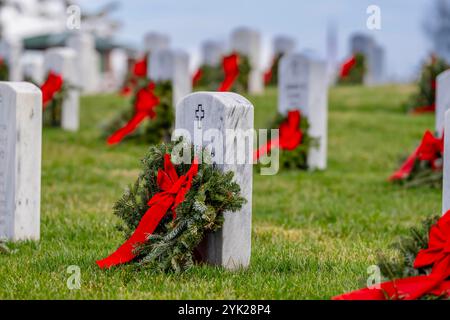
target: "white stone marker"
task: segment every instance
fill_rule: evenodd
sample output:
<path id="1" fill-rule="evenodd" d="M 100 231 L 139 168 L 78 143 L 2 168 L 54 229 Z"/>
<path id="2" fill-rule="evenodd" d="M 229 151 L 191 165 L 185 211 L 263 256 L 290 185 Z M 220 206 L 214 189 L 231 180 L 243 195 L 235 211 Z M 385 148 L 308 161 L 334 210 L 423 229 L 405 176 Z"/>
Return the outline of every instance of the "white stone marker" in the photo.
<path id="1" fill-rule="evenodd" d="M 196 145 L 206 147 L 212 152 L 213 160 L 219 169 L 225 171 L 233 171 L 235 181 L 241 186 L 241 195 L 249 201 L 237 212 L 224 214 L 225 221 L 221 230 L 209 235 L 200 248 L 204 260 L 212 264 L 223 266 L 229 269 L 235 269 L 249 266 L 251 251 L 252 186 L 252 182 L 254 109 L 251 103 L 240 95 L 233 93 L 200 92 L 188 95 L 176 107 L 176 128 L 189 131 L 191 141 Z M 209 129 L 215 129 L 220 135 L 208 136 Z M 245 131 L 246 136 L 234 136 L 238 131 Z M 240 161 L 236 161 L 235 154 L 240 157 Z M 197 139 L 200 133 L 201 138 Z"/>
<path id="2" fill-rule="evenodd" d="M 43 52 L 30 50 L 31 51 L 25 51 L 21 58 L 21 66 L 23 73 L 23 77 L 24 79 L 28 78 L 37 84 L 41 85 L 44 81 L 45 74 L 44 69 L 44 57 Z"/>
<path id="3" fill-rule="evenodd" d="M 450 110 L 447 110 L 445 113 L 444 147 L 443 172 L 443 186 L 442 207 L 442 214 L 445 214 L 450 208 Z"/>
<path id="4" fill-rule="evenodd" d="M 450 108 L 450 69 L 443 72 L 437 76 L 436 81 L 436 101 L 435 124 L 435 130 L 436 135 L 440 137 L 444 129 L 445 112 Z"/>
<path id="5" fill-rule="evenodd" d="M 374 66 L 374 55 L 375 43 L 372 37 L 367 35 L 358 33 L 353 35 L 350 40 L 351 51 L 353 55 L 354 54 L 359 53 L 364 55 L 367 68 L 364 78 L 364 84 L 369 85 L 373 85 L 375 81 L 373 72 Z"/>
<path id="6" fill-rule="evenodd" d="M 0 82 L 0 237 L 15 241 L 24 240 L 38 240 L 40 236 L 40 216 L 41 160 L 42 107 L 42 97 L 40 89 L 30 83 L 22 82 Z"/>
<path id="7" fill-rule="evenodd" d="M 274 38 L 273 42 L 274 52 L 275 56 L 280 55 L 288 54 L 293 52 L 296 46 L 296 42 L 293 38 L 286 36 L 279 35 Z"/>
<path id="8" fill-rule="evenodd" d="M 188 54 L 182 51 L 178 50 L 162 49 L 164 50 L 157 50 L 150 54 L 149 55 L 149 65 L 151 66 L 148 71 L 148 77 L 155 82 L 166 81 L 171 81 L 172 85 L 173 99 L 173 105 L 176 106 L 176 104 L 180 102 L 183 97 L 192 92 L 192 81 L 189 68 L 190 59 Z"/>
<path id="9" fill-rule="evenodd" d="M 46 74 L 51 71 L 62 75 L 64 82 L 73 87 L 77 80 L 77 75 L 76 52 L 70 48 L 51 48 L 46 51 L 44 61 Z M 72 88 L 67 91 L 67 96 L 64 100 L 62 108 L 61 121 L 61 126 L 64 130 L 71 131 L 77 131 L 79 128 L 79 90 L 76 88 Z"/>
<path id="10" fill-rule="evenodd" d="M 208 40 L 210 41 L 205 41 L 202 45 L 202 52 L 203 64 L 214 67 L 216 66 L 220 66 L 224 55 L 224 47 L 220 42 L 214 41 Z"/>
<path id="11" fill-rule="evenodd" d="M 308 154 L 308 165 L 310 169 L 325 169 L 327 165 L 327 135 L 328 101 L 327 70 L 326 62 L 310 58 L 302 54 L 291 54 L 283 57 L 280 61 L 279 74 L 279 83 L 278 110 L 282 115 L 287 115 L 288 111 L 296 109 L 300 110 L 302 116 L 307 117 L 310 125 L 309 131 L 309 135 L 319 140 L 320 147 L 311 147 Z"/>
<path id="12" fill-rule="evenodd" d="M 144 50 L 147 54 L 148 53 L 158 50 L 169 49 L 170 45 L 170 39 L 168 35 L 156 32 L 148 32 L 144 37 Z"/>
<path id="13" fill-rule="evenodd" d="M 100 79 L 100 63 L 98 60 L 98 53 L 96 50 L 95 35 L 85 32 L 78 32 L 71 35 L 67 41 L 67 46 L 75 50 L 76 54 L 76 80 L 75 84 L 85 93 L 94 93 L 98 91 Z"/>
<path id="14" fill-rule="evenodd" d="M 231 34 L 231 44 L 232 50 L 247 56 L 251 65 L 252 69 L 250 72 L 249 77 L 248 91 L 252 94 L 261 94 L 264 90 L 264 78 L 263 76 L 264 72 L 261 65 L 261 36 L 259 32 L 248 28 L 238 28 Z"/>
<path id="15" fill-rule="evenodd" d="M 22 81 L 22 72 L 20 60 L 22 54 L 23 46 L 22 41 L 18 39 L 5 39 L 0 41 L 0 55 L 6 62 L 8 66 L 9 70 L 9 81 Z"/>

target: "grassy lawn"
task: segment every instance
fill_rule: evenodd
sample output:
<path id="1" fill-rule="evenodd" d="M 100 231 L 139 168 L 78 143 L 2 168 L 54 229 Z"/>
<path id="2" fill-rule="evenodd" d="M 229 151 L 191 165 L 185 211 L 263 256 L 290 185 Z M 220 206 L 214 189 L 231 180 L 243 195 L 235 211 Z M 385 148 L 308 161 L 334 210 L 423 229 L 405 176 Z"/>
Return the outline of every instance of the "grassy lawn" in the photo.
<path id="1" fill-rule="evenodd" d="M 41 241 L 37 243 L 21 243 L 10 245 L 18 251 L 11 255 L 0 255 L 0 299 L 270 299 L 323 299 L 361 287 L 367 277 L 367 268 L 376 262 L 377 251 L 389 252 L 390 243 L 428 215 L 439 213 L 441 204 L 441 191 L 426 188 L 404 189 L 386 182 L 387 177 L 398 165 L 399 157 L 413 150 L 425 129 L 434 127 L 434 116 L 407 116 L 401 106 L 414 88 L 406 86 L 389 86 L 377 88 L 348 87 L 331 89 L 329 109 L 329 168 L 324 172 L 285 171 L 273 176 L 260 176 L 255 169 L 253 192 L 253 223 L 251 267 L 247 270 L 233 273 L 215 267 L 199 266 L 182 275 L 153 274 L 145 271 L 137 273 L 126 266 L 103 272 L 95 264 L 95 260 L 107 256 L 123 242 L 122 234 L 114 229 L 118 219 L 112 213 L 112 206 L 127 185 L 134 181 L 140 169 L 140 160 L 146 151 L 147 146 L 129 143 L 110 149 L 99 137 L 99 124 L 125 105 L 127 101 L 113 96 L 95 96 L 82 98 L 82 128 L 75 134 L 45 127 L 43 141 Z M 263 96 L 249 98 L 255 105 L 255 125 L 262 128 L 276 112 L 276 92 L 273 88 Z M 80 266 L 82 283 L 80 290 L 69 290 L 66 285 L 69 265 Z"/>

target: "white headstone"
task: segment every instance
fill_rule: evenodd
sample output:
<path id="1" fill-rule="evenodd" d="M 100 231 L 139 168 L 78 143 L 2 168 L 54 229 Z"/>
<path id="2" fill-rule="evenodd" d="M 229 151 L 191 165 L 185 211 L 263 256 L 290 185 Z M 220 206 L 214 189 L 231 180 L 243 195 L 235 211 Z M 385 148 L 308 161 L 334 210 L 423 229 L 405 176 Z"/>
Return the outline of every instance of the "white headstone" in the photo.
<path id="1" fill-rule="evenodd" d="M 261 58 L 262 45 L 261 42 L 261 36 L 259 32 L 248 28 L 238 28 L 231 34 L 231 46 L 232 50 L 248 57 L 252 68 L 249 75 L 249 86 L 248 91 L 252 94 L 258 94 L 264 92 L 264 81 Z"/>
<path id="2" fill-rule="evenodd" d="M 443 186 L 442 207 L 442 213 L 445 214 L 450 208 L 450 110 L 447 110 L 445 113 L 444 147 L 443 172 Z"/>
<path id="3" fill-rule="evenodd" d="M 128 64 L 129 58 L 127 53 L 125 49 L 118 48 L 111 50 L 110 57 L 110 62 L 112 75 L 114 80 L 116 89 L 120 88 L 124 84 L 128 71 Z"/>
<path id="4" fill-rule="evenodd" d="M 361 34 L 354 34 L 350 40 L 351 50 L 352 54 L 360 53 L 360 54 L 364 55 L 367 69 L 364 78 L 364 84 L 369 85 L 373 85 L 375 81 L 374 78 L 373 71 L 374 57 L 374 53 L 375 43 L 372 37 L 367 35 Z"/>
<path id="5" fill-rule="evenodd" d="M 220 42 L 214 41 L 205 41 L 202 46 L 202 48 L 203 64 L 214 67 L 216 66 L 220 66 L 224 55 L 224 47 Z"/>
<path id="6" fill-rule="evenodd" d="M 68 47 L 73 49 L 76 53 L 76 80 L 75 84 L 85 93 L 94 93 L 98 91 L 100 76 L 100 64 L 98 54 L 96 50 L 95 35 L 85 32 L 78 32 L 80 33 L 75 33 L 68 38 L 67 45 Z"/>
<path id="7" fill-rule="evenodd" d="M 207 262 L 225 267 L 229 269 L 234 269 L 248 266 L 250 261 L 251 249 L 252 190 L 253 134 L 254 111 L 251 103 L 240 95 L 228 92 L 224 93 L 204 92 L 189 94 L 176 107 L 176 128 L 189 131 L 191 141 L 196 145 L 206 147 L 214 155 L 213 160 L 221 171 L 233 171 L 235 181 L 241 186 L 241 195 L 249 201 L 237 212 L 224 214 L 224 221 L 223 228 L 215 233 L 208 236 L 201 247 L 202 256 Z M 220 135 L 212 137 L 208 135 L 210 129 L 216 130 Z M 235 154 L 241 157 L 240 162 L 236 161 Z M 243 132 L 248 133 L 246 137 L 240 136 Z M 198 139 L 192 137 L 198 137 L 199 133 L 202 138 Z"/>
<path id="8" fill-rule="evenodd" d="M 29 83 L 21 82 L 0 82 L 0 237 L 15 241 L 24 240 L 38 240 L 40 235 L 40 215 L 41 159 L 42 109 L 42 96 L 39 88 Z"/>
<path id="9" fill-rule="evenodd" d="M 61 127 L 66 130 L 71 131 L 77 131 L 79 127 L 79 90 L 73 86 L 75 86 L 77 79 L 77 75 L 76 52 L 70 48 L 51 48 L 46 51 L 44 61 L 46 74 L 51 71 L 62 75 L 64 82 L 72 87 L 67 91 L 67 96 L 64 100 L 62 108 L 61 121 Z"/>
<path id="10" fill-rule="evenodd" d="M 436 101 L 435 124 L 436 136 L 441 136 L 443 132 L 444 128 L 445 121 L 445 114 L 448 109 L 450 109 L 450 69 L 443 72 L 437 76 L 436 81 Z"/>
<path id="11" fill-rule="evenodd" d="M 188 54 L 182 51 L 178 51 L 167 49 L 162 50 L 157 50 L 150 54 L 149 55 L 149 65 L 151 66 L 148 71 L 148 75 L 150 79 L 156 82 L 163 81 L 171 81 L 173 94 L 173 105 L 175 106 L 181 99 L 192 91 L 192 81 L 189 68 L 190 59 Z"/>
<path id="12" fill-rule="evenodd" d="M 22 41 L 14 38 L 15 39 L 4 39 L 0 41 L 0 57 L 5 60 L 8 66 L 9 70 L 9 81 L 22 81 L 22 73 L 20 59 L 22 54 L 23 46 Z"/>
<path id="13" fill-rule="evenodd" d="M 146 53 L 150 53 L 157 50 L 169 49 L 170 45 L 170 39 L 168 35 L 156 32 L 148 32 L 144 37 L 144 50 Z"/>
<path id="14" fill-rule="evenodd" d="M 39 85 L 43 83 L 45 75 L 44 68 L 44 54 L 40 51 L 25 51 L 21 59 L 21 66 L 23 73 L 24 79 L 30 78 L 34 83 L 39 84 Z"/>
<path id="15" fill-rule="evenodd" d="M 288 111 L 297 109 L 300 110 L 302 116 L 307 117 L 310 126 L 308 134 L 312 137 L 317 138 L 320 146 L 316 147 L 312 146 L 308 153 L 308 165 L 310 169 L 325 169 L 327 165 L 327 134 L 328 100 L 327 71 L 326 63 L 322 61 L 310 58 L 301 54 L 291 54 L 283 57 L 280 62 L 279 71 L 279 81 L 278 110 L 282 115 L 287 115 Z"/>
<path id="16" fill-rule="evenodd" d="M 385 51 L 383 47 L 377 44 L 376 43 L 373 49 L 373 60 L 372 64 L 373 84 L 380 85 L 378 84 L 383 84 L 385 81 Z"/>
<path id="17" fill-rule="evenodd" d="M 296 46 L 296 42 L 293 38 L 286 36 L 281 36 L 281 35 L 274 38 L 273 46 L 274 48 L 274 54 L 277 55 L 281 55 L 288 54 L 293 52 Z"/>

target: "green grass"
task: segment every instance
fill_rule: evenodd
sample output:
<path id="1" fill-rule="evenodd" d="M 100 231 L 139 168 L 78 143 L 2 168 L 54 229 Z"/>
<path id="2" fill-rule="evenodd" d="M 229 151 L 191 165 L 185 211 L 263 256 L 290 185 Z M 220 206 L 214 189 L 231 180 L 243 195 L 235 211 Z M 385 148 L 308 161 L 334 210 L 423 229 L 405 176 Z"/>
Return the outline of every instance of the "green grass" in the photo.
<path id="1" fill-rule="evenodd" d="M 117 219 L 112 213 L 112 206 L 127 185 L 134 181 L 140 169 L 140 159 L 146 151 L 147 146 L 129 143 L 111 149 L 100 139 L 98 125 L 126 104 L 125 100 L 112 96 L 95 96 L 82 98 L 82 127 L 78 133 L 69 133 L 56 129 L 44 128 L 43 144 L 41 241 L 37 243 L 20 243 L 11 245 L 18 251 L 11 255 L 0 255 L 0 299 L 256 299 L 323 299 L 358 288 L 365 282 L 367 267 L 375 263 L 378 250 L 389 252 L 389 244 L 425 217 L 440 211 L 441 191 L 426 188 L 406 189 L 388 184 L 385 180 L 397 166 L 399 158 L 412 150 L 426 128 L 433 128 L 434 116 L 408 116 L 403 111 L 402 104 L 414 88 L 403 86 L 388 86 L 377 88 L 348 87 L 332 89 L 330 94 L 329 133 L 329 168 L 324 172 L 285 171 L 273 176 L 254 175 L 252 253 L 250 269 L 238 272 L 229 272 L 216 267 L 199 266 L 183 275 L 156 275 L 146 271 L 137 273 L 126 267 L 105 271 L 98 269 L 94 260 L 107 256 L 123 241 L 121 233 L 115 230 Z M 263 127 L 276 112 L 276 91 L 272 88 L 262 97 L 249 97 L 254 104 L 256 127 Z M 69 290 L 66 285 L 69 265 L 78 265 L 81 269 L 81 290 Z"/>

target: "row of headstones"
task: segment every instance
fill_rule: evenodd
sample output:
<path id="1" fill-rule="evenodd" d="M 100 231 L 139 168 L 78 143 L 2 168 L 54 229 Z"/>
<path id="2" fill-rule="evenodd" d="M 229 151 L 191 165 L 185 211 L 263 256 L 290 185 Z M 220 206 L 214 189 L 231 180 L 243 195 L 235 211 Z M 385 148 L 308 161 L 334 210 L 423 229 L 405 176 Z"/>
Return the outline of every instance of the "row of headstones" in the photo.
<path id="1" fill-rule="evenodd" d="M 82 32 L 72 34 L 67 40 L 66 47 L 72 49 L 75 53 L 75 65 L 76 67 L 70 77 L 72 81 L 72 85 L 77 86 L 83 93 L 91 93 L 96 92 L 99 87 L 100 82 L 100 60 L 99 55 L 95 48 L 95 37 L 91 34 Z M 46 75 L 48 71 L 46 62 L 45 53 L 38 51 L 23 51 L 23 42 L 16 39 L 3 39 L 0 43 L 0 57 L 4 58 L 9 68 L 9 81 L 21 81 L 27 78 L 38 84 L 42 84 L 45 80 Z"/>
<path id="2" fill-rule="evenodd" d="M 41 160 L 42 104 L 41 91 L 33 85 L 23 82 L 1 82 L 0 87 L 0 238 L 7 238 L 13 240 L 40 239 L 40 194 Z M 311 124 L 311 134 L 315 136 L 321 135 L 321 149 L 311 156 L 311 162 L 318 168 L 324 168 L 326 164 L 326 124 L 327 102 L 326 68 L 323 62 L 311 60 L 301 55 L 289 55 L 282 60 L 280 73 L 282 86 L 279 111 L 285 113 L 290 110 L 292 105 L 298 106 L 303 114 L 309 117 Z M 218 164 L 222 170 L 234 172 L 236 181 L 240 184 L 243 196 L 249 201 L 238 213 L 226 213 L 223 228 L 218 232 L 210 236 L 203 244 L 205 259 L 214 264 L 222 265 L 231 269 L 249 264 L 251 248 L 251 226 L 252 168 L 253 160 L 249 154 L 241 150 L 236 151 L 246 153 L 246 164 Z M 193 138 L 199 123 L 203 131 L 210 129 L 220 129 L 224 140 L 229 129 L 246 131 L 253 128 L 253 105 L 244 98 L 234 93 L 212 93 L 204 92 L 191 94 L 183 98 L 176 108 L 176 128 L 188 130 Z M 70 60 L 73 66 L 74 54 L 68 48 L 48 50 L 50 68 L 57 68 L 61 73 L 70 72 Z M 249 136 L 246 148 L 253 148 L 253 136 Z M 195 113 L 201 108 L 203 115 L 199 120 Z M 177 54 L 172 62 L 166 65 L 176 66 Z M 235 154 L 235 150 L 222 150 L 226 153 Z M 207 140 L 196 144 L 207 145 Z M 223 145 L 233 149 L 234 145 L 227 146 L 224 141 Z"/>

